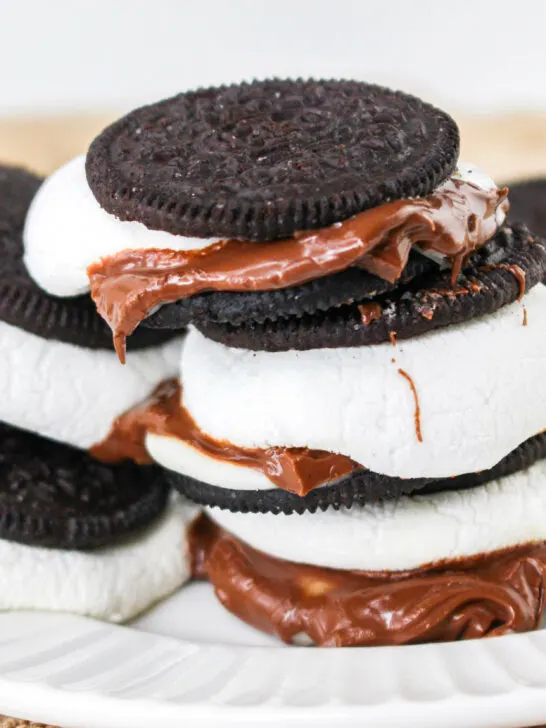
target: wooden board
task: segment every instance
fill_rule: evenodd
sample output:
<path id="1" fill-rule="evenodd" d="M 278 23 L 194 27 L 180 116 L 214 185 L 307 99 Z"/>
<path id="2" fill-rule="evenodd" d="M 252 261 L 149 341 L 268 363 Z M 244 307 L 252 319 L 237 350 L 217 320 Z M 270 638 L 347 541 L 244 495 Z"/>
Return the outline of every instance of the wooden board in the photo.
<path id="1" fill-rule="evenodd" d="M 498 182 L 529 176 L 546 175 L 546 115 L 521 114 L 497 117 L 474 117 L 458 119 L 462 137 L 461 159 L 477 164 Z M 0 161 L 24 164 L 44 174 L 53 170 L 64 161 L 85 150 L 91 140 L 115 115 L 104 114 L 91 116 L 16 118 L 0 119 Z"/>

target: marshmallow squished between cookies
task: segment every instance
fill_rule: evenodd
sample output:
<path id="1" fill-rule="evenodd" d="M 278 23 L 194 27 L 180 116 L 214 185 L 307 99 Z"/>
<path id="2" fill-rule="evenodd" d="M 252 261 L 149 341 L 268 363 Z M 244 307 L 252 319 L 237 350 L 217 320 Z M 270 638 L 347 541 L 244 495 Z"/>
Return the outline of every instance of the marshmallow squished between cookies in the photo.
<path id="1" fill-rule="evenodd" d="M 175 495 L 163 516 L 144 531 L 116 546 L 88 551 L 79 551 L 36 547 L 0 539 L 0 610 L 27 609 L 67 612 L 114 622 L 122 622 L 136 616 L 183 585 L 190 577 L 191 568 L 187 534 L 191 524 L 198 514 L 199 509 Z"/>
<path id="2" fill-rule="evenodd" d="M 16 327 L 0 322 L 0 421 L 16 426 L 79 448 L 87 449 L 101 441 L 106 437 L 115 418 L 147 397 L 159 382 L 176 374 L 179 367 L 181 339 L 177 338 L 159 346 L 129 353 L 126 366 L 122 367 L 113 351 L 85 348 L 36 336 Z"/>
<path id="3" fill-rule="evenodd" d="M 210 436 L 244 447 L 305 447 L 344 454 L 374 472 L 404 478 L 443 478 L 490 468 L 526 440 L 546 428 L 546 390 L 543 373 L 546 369 L 546 288 L 539 285 L 527 294 L 522 303 L 514 302 L 491 315 L 401 342 L 395 347 L 390 344 L 363 347 L 279 352 L 258 352 L 231 348 L 209 340 L 191 328 L 182 350 L 181 378 L 183 387 L 183 403 L 200 428 Z M 422 440 L 418 440 L 416 403 Z M 174 465 L 175 452 L 169 456 L 169 468 Z M 400 372 L 407 373 L 416 388 L 413 394 L 409 379 Z M 523 327 L 524 305 L 527 325 Z"/>

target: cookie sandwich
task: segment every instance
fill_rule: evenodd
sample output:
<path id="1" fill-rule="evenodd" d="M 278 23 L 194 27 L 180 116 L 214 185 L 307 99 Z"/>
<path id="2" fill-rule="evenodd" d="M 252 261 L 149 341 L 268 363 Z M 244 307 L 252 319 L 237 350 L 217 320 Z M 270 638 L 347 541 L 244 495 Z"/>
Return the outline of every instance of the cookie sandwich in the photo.
<path id="1" fill-rule="evenodd" d="M 139 332 L 132 343 L 125 371 L 119 366 L 108 327 L 98 315 L 89 297 L 54 298 L 42 290 L 29 275 L 23 261 L 23 230 L 28 209 L 43 180 L 19 168 L 0 167 L 0 246 L 1 254 L 0 309 L 0 577 L 2 609 L 48 609 L 73 612 L 115 621 L 129 619 L 181 585 L 189 574 L 186 528 L 194 510 L 184 505 L 182 499 L 172 497 L 169 486 L 159 468 L 145 467 L 119 457 L 102 458 L 101 446 L 117 416 L 146 396 L 162 380 L 178 368 L 180 341 L 169 332 Z"/>
<path id="2" fill-rule="evenodd" d="M 85 157 L 75 159 L 48 179 L 31 207 L 25 231 L 25 262 L 35 281 L 54 296 L 90 294 L 111 330 L 119 357 L 124 360 L 126 341 L 142 330 L 188 332 L 183 344 L 178 377 L 164 381 L 149 400 L 118 418 L 106 443 L 138 460 L 147 455 L 163 467 L 170 484 L 207 510 L 192 529 L 193 573 L 210 579 L 221 602 L 241 619 L 290 643 L 347 646 L 459 639 L 531 629 L 540 621 L 546 562 L 544 465 L 546 388 L 541 373 L 546 362 L 544 279 L 546 260 L 545 242 L 522 225 L 507 223 L 508 193 L 475 166 L 459 162 L 459 129 L 446 113 L 412 96 L 357 81 L 268 81 L 188 92 L 127 114 L 95 139 Z"/>

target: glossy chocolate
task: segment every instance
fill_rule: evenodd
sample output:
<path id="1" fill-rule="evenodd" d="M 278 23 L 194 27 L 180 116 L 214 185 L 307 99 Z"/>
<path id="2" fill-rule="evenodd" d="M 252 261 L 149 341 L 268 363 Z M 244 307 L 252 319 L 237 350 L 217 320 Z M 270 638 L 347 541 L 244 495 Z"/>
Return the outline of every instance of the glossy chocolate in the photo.
<path id="1" fill-rule="evenodd" d="M 117 353 L 124 362 L 126 338 L 155 307 L 206 291 L 237 291 L 270 290 L 298 285 L 357 265 L 393 283 L 401 276 L 413 244 L 426 253 L 435 253 L 451 260 L 455 280 L 465 258 L 474 250 L 487 242 L 497 231 L 497 209 L 507 210 L 507 190 L 486 190 L 452 177 L 428 197 L 389 202 L 323 229 L 299 233 L 288 239 L 264 243 L 236 240 L 222 241 L 200 250 L 186 251 L 160 250 L 126 250 L 93 263 L 88 270 L 92 297 L 99 312 L 112 328 Z"/>
<path id="2" fill-rule="evenodd" d="M 147 400 L 116 419 L 107 438 L 91 448 L 91 455 L 105 462 L 117 462 L 128 458 L 142 464 L 152 462 L 145 448 L 145 436 L 149 433 L 180 439 L 205 455 L 219 460 L 258 470 L 268 477 L 273 485 L 304 497 L 314 488 L 336 480 L 363 467 L 346 456 L 307 448 L 272 447 L 264 449 L 238 447 L 226 441 L 219 441 L 203 433 L 181 403 L 182 395 L 181 386 L 177 378 L 161 383 Z"/>
<path id="3" fill-rule="evenodd" d="M 399 368 L 398 372 L 409 384 L 413 396 L 415 409 L 414 410 L 414 422 L 417 440 L 422 443 L 423 441 L 421 423 L 421 414 L 419 398 L 416 386 L 412 377 L 403 369 Z"/>
<path id="4" fill-rule="evenodd" d="M 247 623 L 288 643 L 307 641 L 326 647 L 396 645 L 412 643 L 468 639 L 527 631 L 538 627 L 543 613 L 546 572 L 546 544 L 540 543 L 402 573 L 371 573 L 335 570 L 286 562 L 255 550 L 221 529 L 204 515 L 193 525 L 190 541 L 195 578 L 207 578 L 213 585 L 218 598 L 227 609 Z"/>
<path id="5" fill-rule="evenodd" d="M 362 323 L 365 325 L 371 324 L 374 320 L 380 319 L 382 315 L 382 306 L 375 302 L 369 302 L 358 305 L 358 309 L 361 316 Z"/>

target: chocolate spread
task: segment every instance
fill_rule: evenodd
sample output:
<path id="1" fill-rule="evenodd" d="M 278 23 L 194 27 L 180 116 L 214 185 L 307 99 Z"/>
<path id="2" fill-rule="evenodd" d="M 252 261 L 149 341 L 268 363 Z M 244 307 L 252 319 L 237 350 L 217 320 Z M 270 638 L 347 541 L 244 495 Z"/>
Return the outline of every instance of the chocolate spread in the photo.
<path id="1" fill-rule="evenodd" d="M 466 256 L 489 240 L 497 230 L 497 209 L 507 210 L 507 190 L 485 190 L 452 177 L 428 197 L 393 201 L 365 211 L 327 228 L 297 233 L 291 239 L 269 242 L 230 240 L 219 242 L 200 250 L 182 251 L 152 249 L 144 250 L 126 250 L 93 263 L 88 270 L 92 297 L 100 313 L 113 330 L 116 349 L 121 360 L 125 359 L 125 339 L 155 307 L 206 291 L 234 291 L 271 290 L 297 285 L 356 265 L 393 283 L 398 279 L 407 262 L 411 247 L 415 245 L 424 252 L 434 252 L 451 260 L 455 280 Z"/>
<path id="2" fill-rule="evenodd" d="M 201 516 L 193 525 L 190 541 L 195 578 L 207 578 L 212 584 L 219 599 L 227 609 L 249 624 L 288 643 L 301 641 L 302 634 L 317 645 L 327 647 L 386 645 L 478 638 L 527 631 L 538 627 L 543 613 L 546 572 L 546 544 L 540 543 L 401 573 L 344 571 L 287 562 L 255 550 L 221 529 L 205 516 Z"/>
<path id="3" fill-rule="evenodd" d="M 361 316 L 362 323 L 365 325 L 369 325 L 375 320 L 381 319 L 382 313 L 382 307 L 378 303 L 374 302 L 369 302 L 362 304 L 358 305 L 358 309 Z"/>
<path id="4" fill-rule="evenodd" d="M 161 383 L 147 400 L 116 419 L 107 438 L 91 448 L 90 453 L 94 457 L 105 462 L 117 462 L 124 459 L 131 459 L 140 464 L 153 462 L 145 449 L 145 436 L 149 433 L 180 439 L 205 455 L 219 460 L 251 468 L 261 472 L 271 480 L 272 484 L 303 497 L 316 487 L 336 480 L 363 467 L 344 455 L 305 448 L 272 447 L 263 449 L 238 447 L 226 441 L 219 441 L 201 431 L 181 402 L 182 387 L 176 378 Z"/>

